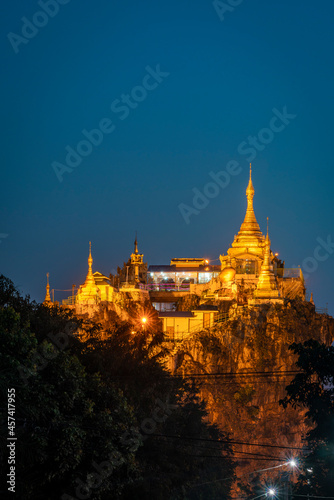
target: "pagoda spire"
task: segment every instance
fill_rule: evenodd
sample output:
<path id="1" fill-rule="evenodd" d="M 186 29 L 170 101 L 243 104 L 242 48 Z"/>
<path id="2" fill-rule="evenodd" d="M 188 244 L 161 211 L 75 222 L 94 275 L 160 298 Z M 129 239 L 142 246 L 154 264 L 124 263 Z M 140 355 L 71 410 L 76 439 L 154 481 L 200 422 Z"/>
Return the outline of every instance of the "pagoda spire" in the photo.
<path id="1" fill-rule="evenodd" d="M 271 242 L 269 236 L 269 218 L 267 218 L 267 233 L 265 241 L 265 246 L 264 257 L 258 282 L 254 295 L 255 298 L 279 298 L 279 293 L 277 287 L 275 276 L 272 268 L 270 256 L 270 246 Z"/>
<path id="2" fill-rule="evenodd" d="M 99 287 L 96 285 L 94 276 L 92 271 L 92 267 L 93 261 L 91 249 L 91 242 L 89 242 L 88 271 L 84 285 L 81 285 L 76 296 L 76 304 L 97 304 L 101 299 L 101 295 Z"/>
<path id="3" fill-rule="evenodd" d="M 47 278 L 46 293 L 46 295 L 43 304 L 48 306 L 52 305 L 52 303 L 50 295 L 49 275 L 49 273 L 46 274 Z"/>
<path id="4" fill-rule="evenodd" d="M 138 248 L 137 233 L 136 231 L 136 233 L 134 245 L 134 253 L 131 254 L 131 265 L 133 266 L 134 270 L 134 279 L 135 283 L 139 283 L 140 282 L 139 275 L 139 268 L 143 263 L 143 254 L 139 254 Z"/>
<path id="5" fill-rule="evenodd" d="M 138 252 L 139 254 L 138 249 L 137 235 L 137 231 L 136 233 L 134 245 L 134 252 L 137 256 Z"/>
<path id="6" fill-rule="evenodd" d="M 88 267 L 88 273 L 86 277 L 85 284 L 86 285 L 93 285 L 95 288 L 95 280 L 93 275 L 92 268 L 93 260 L 91 250 L 91 242 L 89 242 L 89 248 Z"/>
<path id="7" fill-rule="evenodd" d="M 255 192 L 252 181 L 252 167 L 250 162 L 249 182 L 246 190 L 247 204 L 247 208 L 245 217 L 237 237 L 244 237 L 255 236 L 256 238 L 263 237 L 258 223 L 254 211 L 253 204 L 253 200 Z"/>

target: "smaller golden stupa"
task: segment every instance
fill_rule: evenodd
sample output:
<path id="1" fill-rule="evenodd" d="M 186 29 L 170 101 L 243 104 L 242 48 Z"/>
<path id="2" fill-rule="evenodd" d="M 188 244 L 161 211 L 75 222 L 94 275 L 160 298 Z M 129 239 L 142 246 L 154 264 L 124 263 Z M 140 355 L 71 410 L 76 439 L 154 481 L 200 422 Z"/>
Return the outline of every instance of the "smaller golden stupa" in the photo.
<path id="1" fill-rule="evenodd" d="M 234 281 L 235 278 L 236 270 L 232 267 L 231 263 L 231 259 L 229 258 L 227 266 L 223 269 L 219 275 L 219 279 L 221 282 L 223 286 L 228 284 Z"/>
<path id="2" fill-rule="evenodd" d="M 44 305 L 49 307 L 53 305 L 50 295 L 49 275 L 49 273 L 46 274 L 47 278 L 46 293 L 46 295 L 43 304 Z"/>
<path id="3" fill-rule="evenodd" d="M 91 242 L 89 242 L 88 271 L 85 282 L 79 289 L 76 298 L 76 303 L 83 304 L 97 304 L 100 300 L 100 291 L 97 285 L 96 285 L 92 269 L 93 260 L 91 252 Z"/>
<path id="4" fill-rule="evenodd" d="M 274 299 L 279 298 L 280 295 L 278 290 L 275 276 L 273 270 L 272 264 L 270 258 L 270 246 L 271 242 L 269 238 L 268 219 L 267 217 L 267 235 L 265 241 L 265 246 L 264 257 L 259 278 L 256 289 L 254 293 L 254 298 Z"/>

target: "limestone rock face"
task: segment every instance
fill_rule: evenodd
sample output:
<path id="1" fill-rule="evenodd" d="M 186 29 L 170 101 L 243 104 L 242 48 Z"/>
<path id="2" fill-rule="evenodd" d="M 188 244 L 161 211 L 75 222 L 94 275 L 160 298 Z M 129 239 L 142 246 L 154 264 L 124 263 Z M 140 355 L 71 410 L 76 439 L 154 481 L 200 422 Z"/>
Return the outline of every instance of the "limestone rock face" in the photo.
<path id="1" fill-rule="evenodd" d="M 292 301 L 282 305 L 265 305 L 252 309 L 246 309 L 234 319 L 218 325 L 214 328 L 200 332 L 195 338 L 183 342 L 174 348 L 170 363 L 170 367 L 175 374 L 194 375 L 201 385 L 201 396 L 208 403 L 210 421 L 215 423 L 231 433 L 231 440 L 246 443 L 271 444 L 290 447 L 301 447 L 305 444 L 303 437 L 308 429 L 304 421 L 304 409 L 295 410 L 289 407 L 285 409 L 279 405 L 279 400 L 285 396 L 285 388 L 294 377 L 296 357 L 288 348 L 293 342 L 303 342 L 311 338 L 330 345 L 334 338 L 334 319 L 327 315 L 316 313 L 314 307 L 310 302 Z M 258 447 L 247 445 L 233 445 L 238 463 L 237 476 L 259 469 L 279 464 L 275 458 L 287 458 L 288 449 Z M 235 494 L 241 491 L 236 484 Z M 266 456 L 266 460 L 261 460 L 261 454 Z M 240 482 L 248 483 L 247 475 L 245 480 Z M 267 460 L 274 456 L 273 462 Z"/>

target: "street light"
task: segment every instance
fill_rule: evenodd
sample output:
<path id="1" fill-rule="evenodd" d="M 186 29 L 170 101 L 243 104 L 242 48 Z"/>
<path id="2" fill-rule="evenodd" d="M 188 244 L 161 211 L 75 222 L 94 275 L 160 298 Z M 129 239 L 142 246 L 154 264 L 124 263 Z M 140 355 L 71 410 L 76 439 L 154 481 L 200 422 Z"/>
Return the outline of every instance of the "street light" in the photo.
<path id="1" fill-rule="evenodd" d="M 252 498 L 252 500 L 257 500 L 263 497 L 268 497 L 268 496 L 272 498 L 276 496 L 276 490 L 273 488 L 269 488 L 267 492 L 256 497 Z"/>
<path id="2" fill-rule="evenodd" d="M 141 318 L 141 322 L 143 331 L 145 331 L 145 327 L 147 323 L 148 320 L 147 317 L 146 318 L 145 316 Z"/>

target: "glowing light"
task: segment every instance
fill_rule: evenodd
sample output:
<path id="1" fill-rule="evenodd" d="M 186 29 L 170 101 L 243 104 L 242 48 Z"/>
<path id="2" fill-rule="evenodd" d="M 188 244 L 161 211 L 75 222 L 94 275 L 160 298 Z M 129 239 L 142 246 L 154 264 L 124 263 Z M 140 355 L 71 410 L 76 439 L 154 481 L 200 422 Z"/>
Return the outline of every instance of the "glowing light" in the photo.
<path id="1" fill-rule="evenodd" d="M 205 263 L 208 264 L 209 264 L 209 260 L 205 260 Z"/>
<path id="2" fill-rule="evenodd" d="M 276 492 L 275 489 L 271 488 L 268 490 L 268 495 L 272 497 L 275 496 Z"/>
<path id="3" fill-rule="evenodd" d="M 278 256 L 279 254 L 280 253 L 275 253 L 275 256 Z"/>
<path id="4" fill-rule="evenodd" d="M 290 465 L 292 468 L 297 467 L 297 463 L 294 459 L 290 459 L 292 460 L 289 460 L 288 465 Z"/>
<path id="5" fill-rule="evenodd" d="M 142 317 L 141 320 L 141 321 L 144 325 L 147 321 L 147 318 L 146 317 Z"/>

